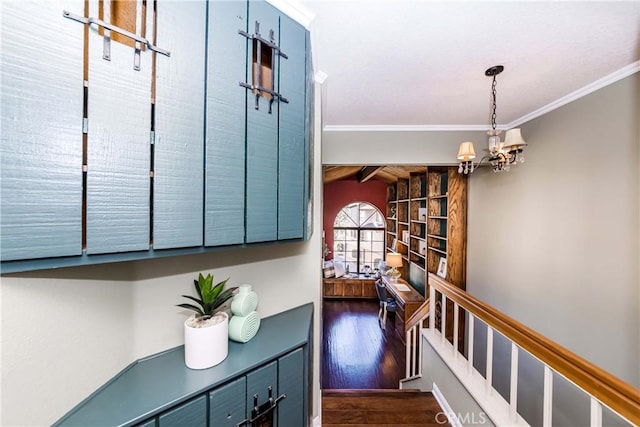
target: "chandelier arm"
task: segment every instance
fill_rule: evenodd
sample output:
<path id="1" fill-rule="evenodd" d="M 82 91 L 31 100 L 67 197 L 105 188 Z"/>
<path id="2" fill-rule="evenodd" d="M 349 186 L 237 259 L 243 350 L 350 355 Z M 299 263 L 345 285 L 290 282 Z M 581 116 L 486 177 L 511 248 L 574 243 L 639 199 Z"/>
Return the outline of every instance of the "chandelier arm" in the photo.
<path id="1" fill-rule="evenodd" d="M 469 163 L 473 164 L 473 167 L 474 169 L 480 167 L 483 161 L 488 160 L 492 157 L 488 155 L 483 156 L 478 162 L 474 164 L 473 161 L 469 161 Z"/>

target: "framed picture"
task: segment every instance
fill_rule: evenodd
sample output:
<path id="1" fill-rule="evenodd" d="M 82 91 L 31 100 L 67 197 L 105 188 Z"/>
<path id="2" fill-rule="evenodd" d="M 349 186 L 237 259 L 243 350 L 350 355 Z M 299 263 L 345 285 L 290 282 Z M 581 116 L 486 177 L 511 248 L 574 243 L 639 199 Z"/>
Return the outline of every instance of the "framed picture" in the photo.
<path id="1" fill-rule="evenodd" d="M 397 239 L 394 238 L 390 248 L 392 252 L 397 252 Z"/>
<path id="2" fill-rule="evenodd" d="M 437 273 L 437 275 L 443 278 L 446 278 L 447 268 L 447 262 L 446 258 L 442 257 L 440 257 Z"/>

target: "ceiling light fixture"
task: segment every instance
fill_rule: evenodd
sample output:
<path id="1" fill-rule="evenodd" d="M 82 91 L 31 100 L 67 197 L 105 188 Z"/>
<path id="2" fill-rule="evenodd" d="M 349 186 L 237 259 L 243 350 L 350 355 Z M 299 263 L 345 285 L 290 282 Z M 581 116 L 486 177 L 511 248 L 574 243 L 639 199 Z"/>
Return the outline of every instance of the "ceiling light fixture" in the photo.
<path id="1" fill-rule="evenodd" d="M 507 131 L 505 135 L 505 142 L 500 141 L 500 136 L 501 130 L 496 129 L 496 76 L 501 73 L 505 68 L 501 65 L 497 65 L 485 70 L 485 76 L 493 77 L 492 90 L 491 129 L 487 132 L 488 136 L 488 148 L 489 154 L 485 156 L 475 165 L 472 160 L 476 158 L 473 142 L 462 142 L 459 147 L 457 158 L 460 162 L 458 172 L 466 174 L 473 172 L 484 160 L 488 160 L 495 172 L 509 171 L 511 164 L 524 163 L 523 147 L 527 145 L 526 141 L 522 138 L 520 128 L 515 128 Z"/>

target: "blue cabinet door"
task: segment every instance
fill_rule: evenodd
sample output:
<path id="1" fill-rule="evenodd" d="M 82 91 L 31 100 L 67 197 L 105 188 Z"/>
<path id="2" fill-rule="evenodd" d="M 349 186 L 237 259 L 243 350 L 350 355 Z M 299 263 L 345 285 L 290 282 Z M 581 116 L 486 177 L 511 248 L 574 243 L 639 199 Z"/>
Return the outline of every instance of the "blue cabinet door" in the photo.
<path id="1" fill-rule="evenodd" d="M 203 239 L 204 131 L 205 87 L 204 81 L 206 10 L 206 0 L 184 2 L 159 2 L 156 6 L 157 24 L 156 37 L 158 46 L 171 52 L 171 57 L 156 54 L 155 136 L 154 149 L 153 246 L 158 249 L 201 246 Z"/>
<path id="2" fill-rule="evenodd" d="M 180 406 L 160 416 L 158 422 L 159 427 L 207 427 L 207 395 L 203 395 L 195 399 Z"/>
<path id="3" fill-rule="evenodd" d="M 87 168 L 87 254 L 93 254 L 148 250 L 150 242 L 150 147 L 152 52 L 148 49 L 140 53 L 140 70 L 134 70 L 134 48 L 111 39 L 110 46 L 110 61 L 103 59 L 104 37 L 97 31 L 89 31 L 89 50 Z M 136 0 L 136 33 L 141 34 L 143 11 L 142 0 Z M 99 16 L 99 5 L 97 1 L 89 3 L 89 16 Z M 104 21 L 111 22 L 109 1 L 104 1 Z M 146 12 L 146 28 L 153 28 L 153 14 Z"/>
<path id="4" fill-rule="evenodd" d="M 0 214 L 0 257 L 3 261 L 76 255 L 82 254 L 82 168 L 83 24 L 62 18 L 62 9 L 81 14 L 84 6 L 82 1 L 67 0 L 58 2 L 3 2 L 0 30 L 2 38 L 0 92 L 1 115 L 0 156 L 0 191 L 2 195 Z"/>
<path id="5" fill-rule="evenodd" d="M 278 396 L 278 369 L 277 360 L 266 365 L 251 372 L 246 376 L 247 384 L 246 404 L 247 408 L 247 417 L 251 418 L 253 410 L 256 404 L 256 396 L 258 406 L 262 405 L 269 400 L 270 395 L 275 400 Z M 274 421 L 274 425 L 278 426 L 277 419 L 277 413 L 273 411 Z"/>
<path id="6" fill-rule="evenodd" d="M 305 106 L 305 162 L 306 166 L 305 171 L 304 197 L 303 201 L 305 214 L 304 221 L 304 234 L 303 238 L 307 240 L 311 237 L 313 230 L 313 198 L 314 194 L 313 190 L 314 158 L 314 146 L 313 142 L 314 128 L 314 78 L 312 66 L 312 56 L 310 40 L 310 33 L 306 31 L 306 83 Z"/>
<path id="7" fill-rule="evenodd" d="M 280 358 L 278 362 L 278 392 L 281 394 L 286 394 L 286 398 L 280 401 L 278 407 L 278 414 L 279 426 L 284 427 L 303 426 L 308 424 L 305 421 L 305 389 L 304 358 L 303 349 L 300 348 Z"/>
<path id="8" fill-rule="evenodd" d="M 245 235 L 245 151 L 246 89 L 238 84 L 246 81 L 247 75 L 246 54 L 248 41 L 238 30 L 247 31 L 247 1 L 208 1 L 207 89 L 206 102 L 206 162 L 205 185 L 205 246 L 214 246 L 244 243 Z"/>
<path id="9" fill-rule="evenodd" d="M 259 96 L 250 89 L 246 89 L 247 114 L 246 131 L 246 235 L 245 240 L 249 243 L 277 240 L 278 180 L 278 119 L 279 103 L 277 99 Z M 254 34 L 258 30 L 261 37 L 269 40 L 272 34 L 276 44 L 279 36 L 279 12 L 263 0 L 251 0 L 249 4 L 248 32 Z M 269 68 L 265 62 L 266 55 L 261 55 L 260 76 L 264 76 L 268 79 L 270 73 L 273 77 L 273 91 L 278 92 L 278 60 L 276 52 L 272 52 Z M 254 40 L 250 40 L 247 52 L 247 83 L 253 83 L 254 68 L 259 69 L 254 63 Z M 264 80 L 255 83 L 266 84 Z M 266 49 L 261 49 L 263 54 Z"/>
<path id="10" fill-rule="evenodd" d="M 246 378 L 242 377 L 209 393 L 209 401 L 210 427 L 234 427 L 246 419 L 247 419 L 246 402 L 245 398 L 246 394 Z"/>
<path id="11" fill-rule="evenodd" d="M 279 86 L 280 92 L 289 102 L 280 104 L 279 111 L 278 190 L 278 240 L 302 238 L 304 234 L 305 157 L 305 133 L 306 57 L 306 30 L 299 24 L 283 14 L 280 21 L 280 47 L 288 58 L 280 58 L 279 77 Z"/>

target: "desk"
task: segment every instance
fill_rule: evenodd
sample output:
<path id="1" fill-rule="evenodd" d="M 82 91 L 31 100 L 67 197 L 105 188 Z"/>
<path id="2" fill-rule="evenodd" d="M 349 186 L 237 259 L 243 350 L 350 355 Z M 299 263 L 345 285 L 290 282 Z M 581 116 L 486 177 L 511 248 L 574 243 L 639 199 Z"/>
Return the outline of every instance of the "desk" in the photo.
<path id="1" fill-rule="evenodd" d="M 395 329 L 403 341 L 404 341 L 406 333 L 405 324 L 417 309 L 425 302 L 425 298 L 412 287 L 409 283 L 402 279 L 398 279 L 396 283 L 388 276 L 382 275 L 381 278 L 386 288 L 389 295 L 395 299 L 397 305 L 397 309 L 395 317 Z M 395 285 L 403 285 L 410 289 L 406 291 L 400 291 Z"/>

